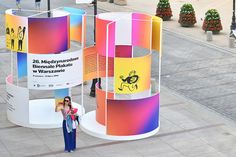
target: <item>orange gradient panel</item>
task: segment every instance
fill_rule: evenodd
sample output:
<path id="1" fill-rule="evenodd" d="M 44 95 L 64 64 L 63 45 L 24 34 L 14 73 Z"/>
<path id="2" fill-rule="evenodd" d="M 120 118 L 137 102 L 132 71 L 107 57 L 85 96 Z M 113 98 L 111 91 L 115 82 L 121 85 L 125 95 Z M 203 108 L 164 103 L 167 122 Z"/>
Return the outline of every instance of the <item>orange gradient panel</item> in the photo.
<path id="1" fill-rule="evenodd" d="M 132 16 L 132 45 L 135 46 L 139 46 L 144 48 L 151 49 L 151 34 L 152 20 L 151 16 L 143 14 L 137 13 L 133 13 Z"/>
<path id="2" fill-rule="evenodd" d="M 84 81 L 93 80 L 91 79 L 96 78 L 97 74 L 97 58 L 96 47 L 94 46 L 86 48 L 85 47 L 83 54 L 83 79 Z"/>
<path id="3" fill-rule="evenodd" d="M 27 46 L 28 38 L 27 40 L 28 34 L 28 21 L 27 17 L 23 17 L 14 15 L 6 14 L 6 48 L 16 52 L 25 52 L 25 54 L 28 50 L 27 51 Z"/>
<path id="4" fill-rule="evenodd" d="M 84 56 L 83 54 L 84 61 L 83 65 L 84 71 L 83 79 L 84 81 L 91 80 L 94 78 L 101 77 L 106 77 L 106 57 L 97 54 L 97 50 L 95 46 L 91 46 L 93 47 L 85 48 L 84 51 Z M 110 57 L 108 57 L 108 76 L 110 77 L 114 76 L 114 58 Z M 98 64 L 96 63 L 99 63 L 99 67 L 98 69 Z"/>
<path id="5" fill-rule="evenodd" d="M 106 107 L 105 109 L 106 96 L 106 92 L 98 88 L 96 88 L 96 102 L 97 106 L 96 111 L 96 121 L 101 124 L 104 125 L 105 125 L 105 111 Z M 108 92 L 108 99 L 114 99 L 114 93 Z"/>
<path id="6" fill-rule="evenodd" d="M 99 54 L 106 54 L 106 32 L 107 24 L 111 22 L 112 21 L 101 20 L 103 19 L 96 18 L 96 29 L 100 31 L 96 31 L 96 43 L 97 49 Z"/>

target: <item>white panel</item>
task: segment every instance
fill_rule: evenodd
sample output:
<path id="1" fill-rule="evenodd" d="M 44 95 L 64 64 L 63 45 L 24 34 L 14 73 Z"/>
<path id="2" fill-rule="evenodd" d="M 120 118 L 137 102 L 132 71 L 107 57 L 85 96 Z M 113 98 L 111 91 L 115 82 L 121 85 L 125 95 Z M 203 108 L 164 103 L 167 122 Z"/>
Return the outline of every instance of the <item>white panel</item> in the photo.
<path id="1" fill-rule="evenodd" d="M 116 35 L 115 44 L 118 45 L 131 45 L 132 41 L 131 43 L 132 23 L 132 13 L 122 12 L 113 12 L 109 13 L 103 13 L 98 15 L 97 18 L 105 20 L 110 21 L 116 22 Z"/>
<path id="2" fill-rule="evenodd" d="M 82 50 L 78 51 L 59 54 L 28 54 L 27 60 L 28 66 L 28 88 L 31 89 L 46 89 L 46 90 L 66 88 L 72 87 L 81 84 L 83 81 L 83 65 Z"/>
<path id="3" fill-rule="evenodd" d="M 66 11 L 62 10 L 53 10 L 52 13 L 52 17 L 58 17 L 67 16 L 70 14 Z"/>
<path id="4" fill-rule="evenodd" d="M 132 13 L 124 12 L 108 12 L 106 13 L 102 13 L 97 15 L 97 18 L 109 21 L 116 21 L 122 19 L 129 19 L 129 14 L 131 17 Z"/>
<path id="5" fill-rule="evenodd" d="M 29 113 L 30 111 L 29 118 L 29 123 L 28 127 L 33 128 L 57 128 L 62 127 L 62 125 L 63 117 L 61 112 L 55 112 L 55 99 L 40 99 L 36 100 L 30 100 L 29 105 Z M 84 108 L 80 105 L 74 102 L 72 102 L 72 105 L 73 107 L 78 109 L 78 115 L 81 116 L 85 113 L 85 112 Z"/>
<path id="6" fill-rule="evenodd" d="M 76 0 L 76 4 L 87 3 L 92 3 L 94 1 L 92 0 Z"/>
<path id="7" fill-rule="evenodd" d="M 125 15 L 125 19 L 123 15 L 121 19 L 116 21 L 116 33 L 115 38 L 116 36 L 115 43 L 117 45 L 130 45 L 132 44 L 131 40 L 132 38 L 131 34 L 132 36 L 132 14 L 129 14 Z"/>
<path id="8" fill-rule="evenodd" d="M 7 116 L 9 120 L 10 121 L 18 125 L 25 126 L 29 123 L 29 90 L 26 88 L 19 87 L 12 84 L 11 80 L 12 80 L 11 75 L 7 77 L 6 82 L 7 100 L 8 107 L 7 112 Z"/>

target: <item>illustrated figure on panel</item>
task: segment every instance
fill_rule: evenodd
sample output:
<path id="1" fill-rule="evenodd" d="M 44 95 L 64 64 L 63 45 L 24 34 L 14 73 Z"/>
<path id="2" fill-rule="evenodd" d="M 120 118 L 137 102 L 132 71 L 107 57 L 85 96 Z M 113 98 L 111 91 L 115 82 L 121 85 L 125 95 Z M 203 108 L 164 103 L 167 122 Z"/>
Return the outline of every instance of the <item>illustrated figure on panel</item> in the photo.
<path id="1" fill-rule="evenodd" d="M 9 45 L 11 44 L 10 37 L 10 28 L 8 27 L 6 27 L 6 39 L 7 47 L 11 47 Z"/>
<path id="2" fill-rule="evenodd" d="M 25 29 L 26 29 L 24 26 L 23 30 L 21 26 L 18 27 L 18 32 L 17 36 L 18 40 L 18 51 L 22 51 L 23 39 L 24 39 Z"/>
<path id="3" fill-rule="evenodd" d="M 120 88 L 117 88 L 121 91 L 123 91 L 126 86 L 129 90 L 130 91 L 135 91 L 133 90 L 138 89 L 138 85 L 137 84 L 139 77 L 136 73 L 135 69 L 134 71 L 133 69 L 131 72 L 130 70 L 129 77 L 128 75 L 125 79 L 123 75 L 120 76 L 120 78 L 122 81 L 121 86 L 120 84 Z"/>
<path id="4" fill-rule="evenodd" d="M 14 50 L 14 45 L 15 35 L 14 30 L 15 29 L 11 28 L 10 36 L 11 40 L 11 49 Z"/>
<path id="5" fill-rule="evenodd" d="M 63 117 L 63 123 L 62 125 L 63 129 L 63 133 L 64 137 L 65 147 L 64 151 L 67 152 L 73 152 L 76 148 L 76 126 L 77 128 L 76 120 L 76 116 L 78 109 L 72 107 L 71 101 L 71 97 L 67 96 L 66 96 L 63 101 L 63 109 L 61 110 Z"/>

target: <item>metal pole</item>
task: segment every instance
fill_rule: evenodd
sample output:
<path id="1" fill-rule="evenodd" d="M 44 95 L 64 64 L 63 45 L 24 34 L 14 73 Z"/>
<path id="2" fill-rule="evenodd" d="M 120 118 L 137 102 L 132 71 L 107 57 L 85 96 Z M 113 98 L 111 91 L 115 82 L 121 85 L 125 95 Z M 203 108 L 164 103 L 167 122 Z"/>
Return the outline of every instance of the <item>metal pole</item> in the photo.
<path id="1" fill-rule="evenodd" d="M 102 88 L 100 87 L 101 85 L 101 78 L 94 78 L 92 82 L 90 94 L 91 97 L 95 97 L 96 96 L 96 92 L 95 94 L 96 90 L 95 91 L 96 88 L 96 83 L 99 82 L 99 88 Z M 97 0 L 94 0 L 92 4 L 94 5 L 94 44 L 96 44 L 96 22 L 97 8 Z"/>
<path id="2" fill-rule="evenodd" d="M 50 0 L 47 0 L 48 5 L 47 3 L 48 9 L 48 17 L 51 17 L 51 14 L 50 9 L 51 11 L 50 6 Z"/>
<path id="3" fill-rule="evenodd" d="M 94 2 L 94 43 L 96 43 L 96 22 L 97 8 L 97 0 L 94 0 L 93 4 Z"/>
<path id="4" fill-rule="evenodd" d="M 236 25 L 235 12 L 235 0 L 233 0 L 233 13 L 232 17 L 231 30 L 230 36 L 232 37 L 233 35 L 235 37 L 232 30 L 236 30 Z"/>

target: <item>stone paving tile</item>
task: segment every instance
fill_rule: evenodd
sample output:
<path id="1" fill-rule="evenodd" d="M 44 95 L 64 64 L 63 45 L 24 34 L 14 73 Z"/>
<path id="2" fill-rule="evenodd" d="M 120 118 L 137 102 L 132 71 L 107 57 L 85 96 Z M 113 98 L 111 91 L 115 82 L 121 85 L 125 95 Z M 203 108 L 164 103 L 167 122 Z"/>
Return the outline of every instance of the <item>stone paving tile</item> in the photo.
<path id="1" fill-rule="evenodd" d="M 158 133 L 159 134 L 170 132 L 174 132 L 183 130 L 184 129 L 176 125 L 172 122 L 163 117 L 161 113 L 160 120 L 160 129 Z"/>
<path id="2" fill-rule="evenodd" d="M 177 151 L 170 151 L 168 152 L 155 154 L 153 155 L 145 155 L 145 157 L 188 157 L 184 155 Z"/>
<path id="3" fill-rule="evenodd" d="M 32 129 L 32 130 L 38 137 L 43 138 L 53 137 L 56 136 L 57 137 L 58 136 L 62 136 L 63 134 L 62 129 L 60 128 L 56 128 L 58 129 Z"/>
<path id="4" fill-rule="evenodd" d="M 233 135 L 220 127 L 218 128 L 211 128 L 204 130 L 206 131 L 200 130 L 192 132 L 192 134 L 203 140 L 207 141 L 209 145 L 210 145 L 218 151 L 222 152 L 229 152 L 236 153 L 232 150 L 235 150 L 236 146 L 236 136 Z M 226 154 L 228 153 L 224 153 Z"/>
<path id="5" fill-rule="evenodd" d="M 22 127 L 14 127 L 16 128 L 12 128 L 0 130 L 0 137 L 3 141 L 4 143 L 4 140 L 15 141 L 19 141 L 19 142 L 23 140 L 32 139 L 32 138 L 36 139 L 37 136 L 33 133 L 31 129 L 26 128 Z"/>
<path id="6" fill-rule="evenodd" d="M 83 141 L 88 145 L 86 146 L 95 146 L 101 144 L 108 143 L 112 142 L 111 141 L 98 138 L 93 137 L 85 133 L 82 133 L 79 135 L 79 139 Z"/>
<path id="7" fill-rule="evenodd" d="M 65 152 L 61 152 L 54 155 L 57 157 L 79 157 L 77 156 L 86 157 L 101 157 L 103 156 L 99 156 L 99 154 L 95 151 L 92 149 L 88 149 L 90 150 L 77 150 L 71 153 Z M 44 157 L 51 157 L 51 155 L 47 156 L 49 155 L 44 156 L 43 154 Z M 54 157 L 53 155 L 52 157 Z"/>
<path id="8" fill-rule="evenodd" d="M 0 151 L 0 156 L 3 157 L 12 157 L 12 155 L 7 151 Z"/>
<path id="9" fill-rule="evenodd" d="M 28 147 L 32 147 L 30 146 L 35 147 L 44 146 L 44 144 L 41 139 L 40 139 L 37 137 L 33 137 L 29 135 L 29 137 L 30 137 L 32 138 L 17 140 L 19 139 L 10 139 L 8 138 L 2 139 L 2 143 L 4 144 L 8 151 L 9 149 L 11 152 L 15 150 L 16 149 L 26 149 Z"/>
<path id="10" fill-rule="evenodd" d="M 156 155 L 160 153 L 164 153 L 173 151 L 174 149 L 164 142 L 158 138 L 147 138 L 149 139 L 144 139 L 142 142 L 141 139 L 138 143 L 134 143 L 132 147 L 130 148 L 133 148 L 137 150 L 137 152 L 138 152 L 144 156 L 155 155 L 156 153 Z M 131 142 L 130 145 L 132 144 Z"/>
<path id="11" fill-rule="evenodd" d="M 5 151 L 7 151 L 6 147 L 4 145 L 0 139 L 0 152 Z"/>
<path id="12" fill-rule="evenodd" d="M 182 128 L 187 129 L 195 128 L 205 126 L 209 124 L 207 121 L 205 121 L 194 114 L 186 110 L 180 105 L 176 106 L 172 106 L 167 108 L 162 108 L 163 113 L 162 116 L 170 121 L 176 125 Z M 169 114 L 166 114 L 167 113 Z"/>
<path id="13" fill-rule="evenodd" d="M 230 157 L 228 156 L 227 156 L 219 152 L 210 152 L 212 153 L 201 154 L 201 157 Z M 197 157 L 197 156 L 196 155 L 196 157 Z M 232 155 L 232 157 L 233 157 L 233 156 Z"/>
<path id="14" fill-rule="evenodd" d="M 235 147 L 229 150 L 223 151 L 220 152 L 228 155 L 225 156 L 230 157 L 235 157 L 236 151 Z"/>
<path id="15" fill-rule="evenodd" d="M 41 139 L 44 144 L 45 145 L 49 147 L 51 149 L 49 150 L 55 151 L 59 151 L 64 149 L 64 142 L 63 135 L 57 135 L 55 136 L 41 137 Z M 87 145 L 87 143 L 86 143 L 80 138 L 81 134 L 85 134 L 82 132 L 77 131 L 76 140 L 76 142 L 77 148 L 86 147 Z M 62 130 L 61 131 L 62 133 Z"/>
<path id="16" fill-rule="evenodd" d="M 185 147 L 177 149 L 177 150 L 186 156 L 191 157 L 195 157 L 203 155 L 201 154 L 213 153 L 217 152 L 216 149 L 215 149 L 209 145 L 201 145 L 203 146 L 199 146 L 190 148 L 190 149 Z"/>
<path id="17" fill-rule="evenodd" d="M 16 126 L 16 125 L 8 121 L 6 117 L 4 118 L 6 119 L 1 119 L 0 122 L 0 128 L 2 129 L 3 128 L 12 127 Z M 1 131 L 0 130 L 0 132 L 1 132 Z"/>
<path id="18" fill-rule="evenodd" d="M 5 95 L 1 95 L 3 96 L 0 96 L 0 104 L 5 104 L 6 102 L 6 100 L 2 97 Z"/>
<path id="19" fill-rule="evenodd" d="M 50 151 L 50 150 L 47 146 L 41 145 L 43 146 L 27 146 L 23 148 L 20 148 L 12 150 L 11 149 L 11 153 L 12 157 L 27 156 L 38 154 L 39 154 L 39 157 L 41 153 L 51 152 Z"/>
<path id="20" fill-rule="evenodd" d="M 43 157 L 59 157 L 57 155 L 53 154 L 51 155 L 43 155 Z"/>
<path id="21" fill-rule="evenodd" d="M 119 156 L 126 157 L 142 157 L 143 155 L 138 152 L 134 150 L 128 149 L 124 147 L 122 148 L 124 149 L 119 148 L 118 150 L 117 147 L 113 147 L 112 150 L 108 148 L 109 149 L 105 148 L 96 148 L 94 149 L 96 153 L 100 156 L 105 157 L 111 157 L 109 156 L 116 157 L 121 157 Z"/>
<path id="22" fill-rule="evenodd" d="M 183 103 L 181 102 L 177 99 L 175 98 L 177 97 L 172 96 L 169 94 L 167 94 L 161 93 L 160 100 L 160 104 L 161 106 L 173 104 L 176 104 Z"/>

